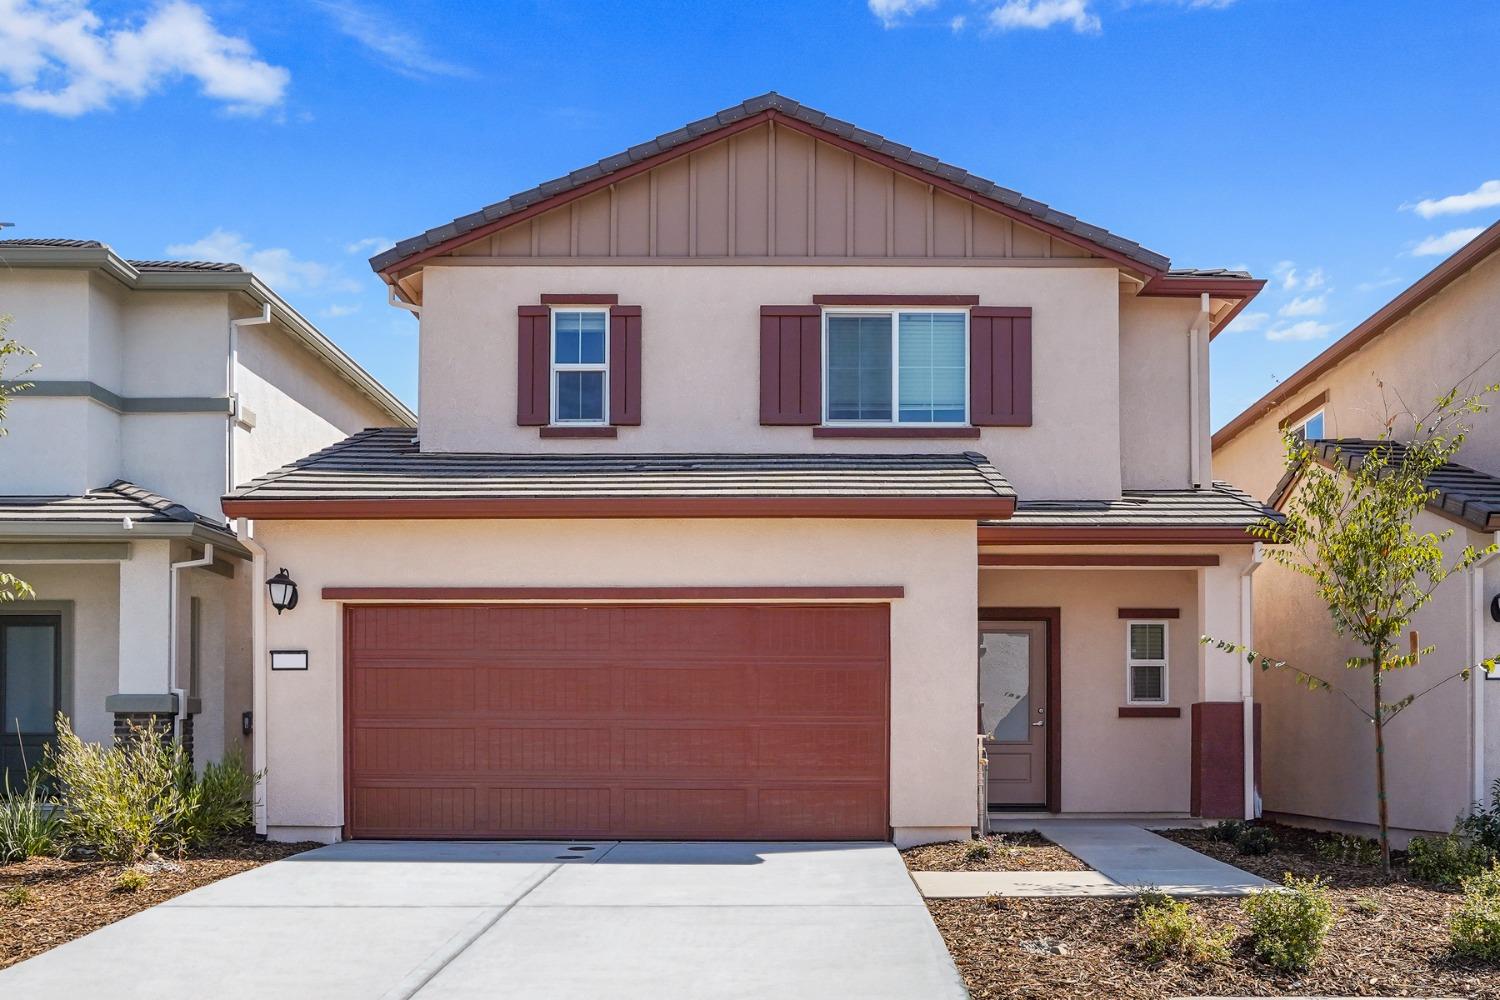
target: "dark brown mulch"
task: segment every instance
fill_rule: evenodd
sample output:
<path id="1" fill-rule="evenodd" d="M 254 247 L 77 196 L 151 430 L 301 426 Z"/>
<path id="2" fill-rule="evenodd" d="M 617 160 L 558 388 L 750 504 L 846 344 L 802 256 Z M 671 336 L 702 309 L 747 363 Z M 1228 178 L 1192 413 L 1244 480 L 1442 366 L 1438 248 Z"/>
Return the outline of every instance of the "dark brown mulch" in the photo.
<path id="1" fill-rule="evenodd" d="M 906 849 L 901 853 L 910 871 L 1086 871 L 1091 870 L 1075 857 L 1034 831 L 1015 833 L 995 834 L 983 839 L 990 849 L 988 857 L 973 859 L 967 857 L 966 852 L 975 841 L 957 841 L 925 845 Z"/>
<path id="2" fill-rule="evenodd" d="M 114 889 L 116 877 L 129 866 L 92 860 L 38 858 L 0 867 L 0 968 L 4 968 L 180 894 L 221 879 L 321 845 L 314 843 L 273 843 L 256 841 L 249 836 L 222 840 L 177 862 L 182 872 L 160 869 L 150 874 L 147 886 L 131 893 Z M 19 886 L 25 889 L 27 900 L 15 904 L 11 893 Z"/>
<path id="3" fill-rule="evenodd" d="M 994 998 L 1128 998 L 1144 1000 L 1176 995 L 1458 997 L 1500 1000 L 1500 967 L 1455 960 L 1448 955 L 1447 919 L 1460 900 L 1455 893 L 1407 880 L 1400 873 L 1387 882 L 1376 867 L 1324 862 L 1313 853 L 1319 834 L 1273 826 L 1280 846 L 1264 858 L 1240 856 L 1232 845 L 1215 843 L 1202 831 L 1169 831 L 1171 839 L 1276 881 L 1288 870 L 1302 876 L 1325 875 L 1338 912 L 1322 955 L 1309 971 L 1298 975 L 1277 973 L 1254 957 L 1247 939 L 1248 923 L 1236 899 L 1197 899 L 1191 907 L 1212 928 L 1232 927 L 1236 933 L 1228 960 L 1200 967 L 1172 961 L 1152 967 L 1134 953 L 1133 901 L 1112 899 L 1008 900 L 996 908 L 984 900 L 932 900 L 927 903 L 975 1000 Z"/>

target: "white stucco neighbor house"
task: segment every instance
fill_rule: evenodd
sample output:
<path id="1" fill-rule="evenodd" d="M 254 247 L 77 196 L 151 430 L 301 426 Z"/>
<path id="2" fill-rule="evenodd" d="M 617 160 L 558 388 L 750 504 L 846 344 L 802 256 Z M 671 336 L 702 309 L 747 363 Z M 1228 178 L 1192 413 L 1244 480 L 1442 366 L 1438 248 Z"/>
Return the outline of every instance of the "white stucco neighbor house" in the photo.
<path id="1" fill-rule="evenodd" d="M 84 738 L 104 742 L 127 720 L 168 719 L 201 761 L 214 760 L 251 730 L 250 621 L 253 596 L 266 588 L 250 573 L 249 553 L 225 522 L 218 501 L 226 488 L 370 425 L 413 425 L 413 413 L 253 274 L 232 263 L 122 260 L 107 244 L 83 240 L 14 239 L 0 241 L 0 313 L 11 316 L 9 333 L 36 353 L 29 387 L 13 396 L 0 449 L 0 567 L 32 584 L 36 599 L 0 605 L 0 718 L 4 719 L 3 765 L 12 774 L 36 760 L 61 710 Z"/>
<path id="2" fill-rule="evenodd" d="M 1199 645 L 1200 633 L 1248 639 L 1257 503 L 1211 474 L 1207 364 L 1210 339 L 1263 285 L 1244 272 L 1173 269 L 1167 257 L 890 140 L 772 93 L 727 109 L 400 243 L 371 262 L 398 301 L 420 315 L 421 425 L 365 431 L 235 490 L 223 503 L 268 573 L 285 566 L 301 597 L 293 610 L 256 610 L 256 764 L 268 768 L 260 824 L 271 837 L 529 837 L 936 840 L 968 835 L 984 810 L 1076 815 L 1244 817 L 1255 810 L 1253 687 L 1242 660 Z"/>
<path id="3" fill-rule="evenodd" d="M 1412 431 L 1409 413 L 1425 414 L 1439 396 L 1456 385 L 1470 392 L 1500 380 L 1500 229 L 1496 222 L 1221 428 L 1213 437 L 1215 465 L 1253 494 L 1279 507 L 1298 485 L 1284 467 L 1282 433 L 1289 430 L 1320 441 L 1319 452 L 1329 466 L 1360 459 L 1391 418 L 1396 441 Z M 1471 683 L 1448 682 L 1412 704 L 1385 730 L 1390 822 L 1399 845 L 1415 833 L 1450 830 L 1456 817 L 1487 798 L 1500 775 L 1500 673 Z M 1286 675 L 1272 673 L 1258 681 L 1266 728 L 1264 808 L 1286 820 L 1367 833 L 1377 819 L 1373 735 L 1362 715 L 1326 694 L 1311 694 Z M 1424 690 L 1446 676 L 1500 652 L 1500 557 L 1491 556 L 1460 577 L 1449 577 L 1412 621 L 1422 644 L 1437 647 L 1420 665 L 1387 676 L 1389 701 Z M 1341 664 L 1357 651 L 1333 632 L 1325 610 L 1304 577 L 1272 563 L 1258 572 L 1254 635 L 1266 653 L 1322 675 L 1369 710 L 1372 700 L 1368 670 L 1346 672 Z M 1451 532 L 1450 558 L 1468 544 L 1479 550 L 1500 540 L 1500 411 L 1491 397 L 1488 411 L 1467 418 L 1472 429 L 1459 456 L 1429 481 L 1437 498 L 1417 520 L 1418 531 Z"/>

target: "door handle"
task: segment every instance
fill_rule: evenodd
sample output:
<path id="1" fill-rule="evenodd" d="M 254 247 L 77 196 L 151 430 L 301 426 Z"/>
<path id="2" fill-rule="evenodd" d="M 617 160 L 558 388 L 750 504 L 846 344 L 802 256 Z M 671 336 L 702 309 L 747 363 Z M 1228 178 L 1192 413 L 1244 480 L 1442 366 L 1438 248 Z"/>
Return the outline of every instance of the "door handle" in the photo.
<path id="1" fill-rule="evenodd" d="M 1034 727 L 1040 727 L 1044 725 L 1044 721 L 1039 720 L 1030 724 Z"/>

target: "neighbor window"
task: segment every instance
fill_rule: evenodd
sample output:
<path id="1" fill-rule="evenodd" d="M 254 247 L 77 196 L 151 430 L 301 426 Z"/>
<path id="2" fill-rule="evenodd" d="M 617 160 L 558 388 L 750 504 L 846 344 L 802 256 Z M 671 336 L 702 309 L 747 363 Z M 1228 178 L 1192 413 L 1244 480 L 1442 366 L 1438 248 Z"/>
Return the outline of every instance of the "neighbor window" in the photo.
<path id="1" fill-rule="evenodd" d="M 1127 623 L 1127 702 L 1132 703 L 1165 703 L 1168 698 L 1167 675 L 1167 637 L 1168 627 L 1166 621 L 1132 621 Z"/>
<path id="2" fill-rule="evenodd" d="M 1322 440 L 1325 435 L 1325 426 L 1324 411 L 1320 409 L 1296 425 L 1291 432 L 1298 440 Z"/>
<path id="3" fill-rule="evenodd" d="M 967 423 L 967 312 L 958 311 L 920 312 L 882 311 L 828 313 L 825 328 L 825 421 L 832 423 L 907 424 L 914 425 L 959 424 Z"/>
<path id="4" fill-rule="evenodd" d="M 558 424 L 601 424 L 605 422 L 608 372 L 607 359 L 608 316 L 605 310 L 564 310 L 552 311 L 552 422 Z"/>

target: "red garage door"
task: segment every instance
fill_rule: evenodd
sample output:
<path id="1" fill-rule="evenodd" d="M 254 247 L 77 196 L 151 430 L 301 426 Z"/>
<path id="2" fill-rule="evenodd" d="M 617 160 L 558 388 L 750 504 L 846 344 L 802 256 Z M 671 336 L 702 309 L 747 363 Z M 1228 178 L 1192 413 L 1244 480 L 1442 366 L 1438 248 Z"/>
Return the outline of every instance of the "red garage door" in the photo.
<path id="1" fill-rule="evenodd" d="M 347 824 L 354 837 L 794 839 L 886 839 L 889 699 L 888 608 L 884 605 L 513 605 L 407 606 L 377 605 L 346 609 Z"/>

